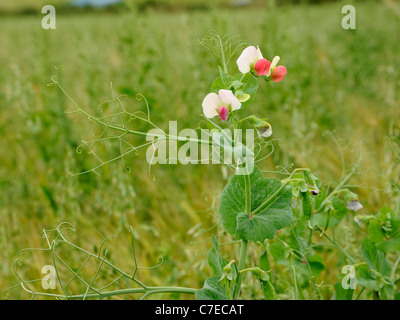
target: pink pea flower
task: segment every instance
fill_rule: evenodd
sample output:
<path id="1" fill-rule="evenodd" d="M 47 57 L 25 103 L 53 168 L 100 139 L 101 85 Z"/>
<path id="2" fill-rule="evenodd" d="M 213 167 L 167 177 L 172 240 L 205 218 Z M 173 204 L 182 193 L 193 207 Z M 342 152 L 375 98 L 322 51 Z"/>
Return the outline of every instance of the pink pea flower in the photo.
<path id="1" fill-rule="evenodd" d="M 270 70 L 271 62 L 266 59 L 264 59 L 260 50 L 259 47 L 250 46 L 245 48 L 240 56 L 237 60 L 237 64 L 239 69 L 241 73 L 245 74 L 253 70 L 257 73 L 258 76 L 267 75 Z"/>
<path id="2" fill-rule="evenodd" d="M 249 72 L 253 71 L 259 76 L 265 76 L 269 78 L 275 82 L 279 82 L 283 80 L 287 73 L 286 67 L 282 66 L 277 66 L 278 61 L 279 63 L 280 58 L 279 56 L 275 56 L 272 62 L 264 58 L 263 57 L 259 47 L 250 46 L 245 48 L 240 56 L 237 61 L 238 67 L 241 73 L 245 74 Z"/>
<path id="3" fill-rule="evenodd" d="M 209 93 L 204 99 L 202 104 L 203 110 L 204 115 L 208 118 L 212 118 L 218 116 L 223 121 L 227 121 L 229 114 L 229 112 L 234 111 L 241 108 L 241 103 L 230 90 L 220 89 L 218 94 L 214 93 Z"/>

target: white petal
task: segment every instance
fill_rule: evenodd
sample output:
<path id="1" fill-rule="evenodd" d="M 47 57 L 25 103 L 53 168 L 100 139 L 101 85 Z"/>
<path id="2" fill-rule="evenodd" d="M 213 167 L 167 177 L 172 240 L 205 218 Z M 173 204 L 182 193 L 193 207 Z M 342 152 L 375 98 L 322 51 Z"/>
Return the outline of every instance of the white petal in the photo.
<path id="1" fill-rule="evenodd" d="M 258 55 L 257 50 L 254 46 L 250 46 L 246 48 L 245 48 L 238 59 L 237 60 L 237 64 L 240 71 L 240 72 L 244 74 L 250 72 L 251 67 Z"/>
<path id="2" fill-rule="evenodd" d="M 266 76 L 270 76 L 272 71 L 277 65 L 280 59 L 280 57 L 279 56 L 275 56 L 272 61 L 269 72 L 270 73 Z"/>
<path id="3" fill-rule="evenodd" d="M 219 91 L 219 96 L 221 100 L 222 104 L 228 107 L 228 106 L 232 107 L 230 109 L 233 111 L 241 108 L 241 104 L 240 102 L 235 96 L 232 92 L 233 91 L 227 90 L 222 89 L 220 90 Z"/>
<path id="4" fill-rule="evenodd" d="M 357 211 L 363 208 L 362 204 L 357 200 L 353 200 L 348 202 L 347 203 L 346 205 L 348 209 L 353 211 Z"/>
<path id="5" fill-rule="evenodd" d="M 212 118 L 218 115 L 218 108 L 220 101 L 220 100 L 219 96 L 215 93 L 209 93 L 204 99 L 202 103 L 203 111 L 204 115 L 208 118 Z"/>
<path id="6" fill-rule="evenodd" d="M 261 59 L 263 59 L 263 56 L 258 46 L 257 47 L 256 55 L 254 63 Z"/>

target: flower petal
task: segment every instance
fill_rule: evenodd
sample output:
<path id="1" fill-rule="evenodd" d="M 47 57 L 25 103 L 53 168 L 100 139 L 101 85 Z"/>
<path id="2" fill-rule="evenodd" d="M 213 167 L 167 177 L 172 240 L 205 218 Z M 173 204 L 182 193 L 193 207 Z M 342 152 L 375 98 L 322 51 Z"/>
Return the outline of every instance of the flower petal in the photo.
<path id="1" fill-rule="evenodd" d="M 355 200 L 349 201 L 346 205 L 348 209 L 353 211 L 357 211 L 363 208 L 362 204 L 356 199 Z"/>
<path id="2" fill-rule="evenodd" d="M 271 62 L 266 59 L 259 59 L 256 63 L 254 67 L 254 69 L 256 72 L 258 76 L 268 75 L 270 71 Z"/>
<path id="3" fill-rule="evenodd" d="M 218 115 L 219 117 L 222 121 L 226 121 L 228 119 L 229 113 L 229 109 L 227 107 L 223 106 L 221 106 L 218 111 Z"/>
<path id="4" fill-rule="evenodd" d="M 271 80 L 275 82 L 279 82 L 283 80 L 287 73 L 287 71 L 286 67 L 282 66 L 277 66 L 279 67 L 274 68 L 271 75 Z"/>
<path id="5" fill-rule="evenodd" d="M 257 57 L 261 54 L 258 49 L 253 46 L 248 46 L 250 47 L 245 48 L 238 59 L 237 60 L 237 64 L 240 72 L 244 74 L 250 72 L 251 68 L 251 66 L 255 63 L 255 59 L 257 62 Z"/>
<path id="6" fill-rule="evenodd" d="M 218 95 L 215 93 L 209 93 L 204 99 L 202 103 L 203 111 L 204 115 L 208 118 L 212 118 L 218 115 L 218 108 L 220 103 L 220 99 Z"/>
<path id="7" fill-rule="evenodd" d="M 255 61 L 257 61 L 264 58 L 263 57 L 263 56 L 260 49 L 259 50 L 259 46 L 257 46 L 256 56 L 255 57 Z"/>
<path id="8" fill-rule="evenodd" d="M 231 107 L 230 110 L 233 111 L 241 108 L 241 104 L 240 102 L 235 96 L 232 92 L 233 91 L 229 90 L 222 89 L 220 90 L 219 91 L 219 95 L 222 105 L 226 106 L 226 107 L 230 106 Z"/>
<path id="9" fill-rule="evenodd" d="M 280 59 L 280 57 L 279 56 L 275 56 L 272 61 L 270 68 L 270 70 L 267 76 L 270 76 L 272 71 L 277 65 Z"/>
<path id="10" fill-rule="evenodd" d="M 272 128 L 270 124 L 268 122 L 264 121 L 263 121 L 261 126 L 259 127 L 257 131 L 258 131 L 258 135 L 261 137 L 266 138 L 270 137 L 272 134 Z"/>

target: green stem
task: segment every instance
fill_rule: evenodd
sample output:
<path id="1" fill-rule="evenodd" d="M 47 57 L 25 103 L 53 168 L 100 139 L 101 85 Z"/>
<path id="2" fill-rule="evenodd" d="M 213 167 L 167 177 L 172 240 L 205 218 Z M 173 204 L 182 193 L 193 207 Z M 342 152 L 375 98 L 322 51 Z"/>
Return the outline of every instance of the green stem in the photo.
<path id="1" fill-rule="evenodd" d="M 246 240 L 242 240 L 241 244 L 239 261 L 238 268 L 239 271 L 243 270 L 245 267 L 245 262 L 247 253 L 248 241 Z M 238 279 L 237 284 L 234 291 L 234 298 L 235 300 L 238 299 L 240 293 L 241 285 L 243 277 L 243 273 L 241 273 L 238 275 Z"/>
<path id="2" fill-rule="evenodd" d="M 391 279 L 393 282 L 395 277 L 396 271 L 400 262 L 400 255 L 395 262 L 394 266 L 393 266 L 391 275 Z"/>
<path id="3" fill-rule="evenodd" d="M 130 294 L 134 294 L 143 293 L 147 295 L 159 293 L 176 293 L 195 294 L 196 289 L 192 288 L 180 287 L 148 287 L 146 288 L 133 288 L 118 290 L 110 291 L 102 293 L 98 293 L 86 294 L 85 298 L 97 299 L 101 299 L 113 296 Z M 45 296 L 57 298 L 78 299 L 84 298 L 84 294 L 78 295 L 65 296 L 60 294 L 40 293 L 32 292 L 25 288 L 26 291 L 30 292 L 35 295 Z"/>
<path id="4" fill-rule="evenodd" d="M 295 268 L 292 253 L 290 255 L 290 262 L 293 275 L 293 278 L 295 290 L 295 300 L 299 300 L 299 297 L 302 301 L 303 300 L 305 299 L 303 294 L 301 290 L 298 288 L 300 287 L 299 282 L 297 277 L 297 273 Z"/>
<path id="5" fill-rule="evenodd" d="M 356 260 L 349 254 L 344 250 L 344 248 L 339 245 L 335 240 L 330 237 L 323 231 L 318 227 L 316 228 L 322 233 L 324 237 L 330 241 L 352 264 L 355 264 L 356 262 Z"/>
<path id="6" fill-rule="evenodd" d="M 221 58 L 223 66 L 224 73 L 228 74 L 228 70 L 225 56 L 225 52 L 223 44 L 221 39 L 219 39 L 219 43 L 221 52 Z"/>
<path id="7" fill-rule="evenodd" d="M 245 212 L 250 215 L 251 213 L 251 186 L 250 175 L 248 174 L 244 175 L 245 183 Z M 238 270 L 239 272 L 245 268 L 245 264 L 247 252 L 248 242 L 247 240 L 243 239 L 241 242 L 240 255 L 239 259 Z M 239 296 L 243 277 L 243 273 L 239 273 L 237 283 L 234 290 L 234 299 L 236 300 Z"/>
<path id="8" fill-rule="evenodd" d="M 288 182 L 286 182 L 281 185 L 281 186 L 276 192 L 269 197 L 258 207 L 252 212 L 252 216 L 254 216 L 261 212 L 270 206 L 276 199 L 275 199 L 286 186 L 287 186 Z"/>
<path id="9" fill-rule="evenodd" d="M 293 175 L 298 172 L 305 171 L 309 171 L 309 169 L 305 168 L 298 168 L 293 171 L 287 179 L 283 182 L 277 191 L 275 192 L 270 196 L 259 206 L 250 214 L 254 216 L 258 214 L 269 207 L 272 203 L 276 201 L 276 198 L 280 193 L 292 180 Z"/>
<path id="10" fill-rule="evenodd" d="M 355 300 L 359 300 L 361 296 L 365 289 L 365 287 L 362 287 L 362 288 L 357 296 Z"/>
<path id="11" fill-rule="evenodd" d="M 251 214 L 251 183 L 249 174 L 247 174 L 244 176 L 245 182 L 245 200 L 246 198 L 245 206 L 245 210 L 246 214 Z"/>
<path id="12" fill-rule="evenodd" d="M 354 166 L 348 175 L 343 179 L 339 183 L 333 191 L 329 194 L 316 211 L 316 212 L 320 212 L 320 210 L 322 210 L 327 202 L 330 201 L 331 197 L 334 195 L 339 193 L 343 191 L 342 188 L 352 176 L 353 176 L 357 169 L 357 166 Z"/>
<path id="13" fill-rule="evenodd" d="M 104 126 L 109 129 L 117 130 L 126 134 L 130 134 L 145 137 L 149 137 L 160 138 L 160 134 L 153 134 L 146 132 L 137 131 L 128 129 L 125 127 L 121 127 L 106 123 L 106 122 L 99 119 L 93 116 L 82 109 L 75 101 L 58 82 L 54 81 L 55 85 L 57 85 L 63 93 L 68 99 L 77 109 L 81 113 L 87 117 L 88 119 L 98 123 L 99 124 Z M 196 139 L 188 137 L 182 137 L 173 135 L 165 134 L 164 132 L 164 139 L 169 140 L 185 142 L 195 142 L 201 144 L 213 145 L 218 146 L 215 142 L 206 140 Z"/>
<path id="14" fill-rule="evenodd" d="M 307 246 L 310 247 L 312 243 L 313 229 L 314 228 L 309 228 L 308 244 Z"/>

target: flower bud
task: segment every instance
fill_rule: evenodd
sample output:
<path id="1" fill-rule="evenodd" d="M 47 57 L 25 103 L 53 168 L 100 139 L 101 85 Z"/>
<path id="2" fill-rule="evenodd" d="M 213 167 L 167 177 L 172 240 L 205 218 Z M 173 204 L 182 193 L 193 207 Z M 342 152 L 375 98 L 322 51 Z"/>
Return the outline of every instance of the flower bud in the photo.
<path id="1" fill-rule="evenodd" d="M 362 204 L 356 199 L 353 200 L 348 202 L 347 201 L 346 207 L 350 210 L 355 212 L 363 208 Z"/>
<path id="2" fill-rule="evenodd" d="M 262 125 L 263 126 L 257 127 L 257 131 L 259 136 L 265 138 L 270 137 L 272 134 L 272 128 L 270 124 L 268 122 L 264 121 L 263 120 Z"/>
<path id="3" fill-rule="evenodd" d="M 272 128 L 270 124 L 264 120 L 262 119 L 257 118 L 256 116 L 252 115 L 253 116 L 249 116 L 247 119 L 254 127 L 257 130 L 259 137 L 263 137 L 266 138 L 271 136 L 272 134 Z"/>

